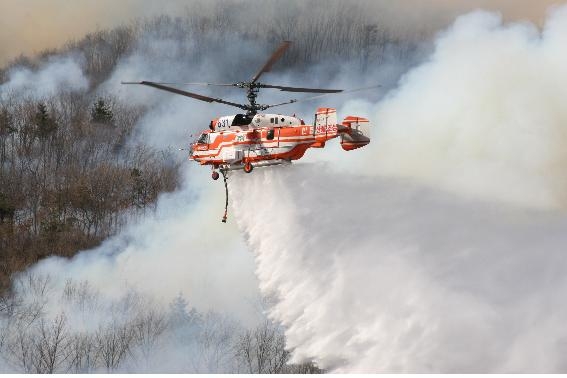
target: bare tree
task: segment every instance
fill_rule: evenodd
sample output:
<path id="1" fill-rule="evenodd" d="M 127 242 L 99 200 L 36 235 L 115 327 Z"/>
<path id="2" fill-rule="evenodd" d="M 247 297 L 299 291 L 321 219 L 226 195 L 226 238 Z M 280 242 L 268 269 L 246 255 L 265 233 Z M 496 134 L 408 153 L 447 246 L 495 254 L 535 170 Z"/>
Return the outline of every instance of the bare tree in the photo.
<path id="1" fill-rule="evenodd" d="M 35 347 L 33 343 L 33 338 L 26 329 L 22 327 L 22 323 L 13 326 L 7 340 L 5 352 L 3 355 L 7 362 L 19 371 L 26 373 L 31 373 L 35 372 L 34 362 L 37 357 Z"/>
<path id="2" fill-rule="evenodd" d="M 13 307 L 14 315 L 18 321 L 28 326 L 28 327 L 35 323 L 42 316 L 46 304 L 49 298 L 49 295 L 52 290 L 51 279 L 48 275 L 39 275 L 29 272 L 21 273 L 14 281 L 13 288 L 14 301 L 18 304 Z"/>
<path id="3" fill-rule="evenodd" d="M 285 347 L 285 336 L 281 327 L 268 320 L 266 320 L 260 325 L 253 329 L 246 330 L 240 334 L 235 344 L 235 355 L 240 365 L 247 373 L 272 374 L 295 372 L 301 370 L 301 365 L 305 368 L 301 371 L 320 372 L 310 361 L 300 365 L 289 365 L 290 352 Z"/>
<path id="4" fill-rule="evenodd" d="M 167 328 L 167 320 L 165 314 L 153 309 L 140 313 L 133 321 L 132 329 L 133 333 L 133 342 L 141 352 L 143 361 L 148 361 L 150 357 L 152 350 L 155 346 L 161 336 Z"/>
<path id="5" fill-rule="evenodd" d="M 96 354 L 98 358 L 107 372 L 111 372 L 118 368 L 121 363 L 123 362 L 130 350 L 133 335 L 131 329 L 127 326 L 114 321 L 106 326 L 101 326 L 97 331 L 94 336 L 96 347 Z"/>
<path id="6" fill-rule="evenodd" d="M 99 292 L 92 287 L 91 286 L 88 281 L 82 281 L 78 282 L 71 280 L 67 280 L 64 287 L 62 295 L 62 299 L 66 302 L 73 305 L 78 310 L 82 313 L 87 313 L 90 311 L 96 310 L 99 304 Z"/>
<path id="7" fill-rule="evenodd" d="M 230 372 L 233 368 L 232 363 L 234 339 L 238 328 L 238 324 L 228 316 L 210 311 L 203 316 L 199 331 L 198 338 L 198 359 L 195 365 L 198 371 L 213 372 Z"/>
<path id="8" fill-rule="evenodd" d="M 69 357 L 69 340 L 68 331 L 66 328 L 66 318 L 62 313 L 50 322 L 43 319 L 40 320 L 37 334 L 37 338 L 33 343 L 35 350 L 35 360 L 33 361 L 34 367 L 36 373 L 55 373 Z"/>
<path id="9" fill-rule="evenodd" d="M 95 339 L 93 335 L 86 333 L 77 333 L 72 336 L 69 342 L 69 351 L 68 366 L 67 370 L 73 373 L 91 373 L 97 368 L 97 359 Z"/>
<path id="10" fill-rule="evenodd" d="M 241 362 L 239 363 L 244 364 L 246 371 L 252 375 L 255 371 L 255 365 L 256 367 L 255 359 L 253 341 L 252 330 L 247 330 L 239 337 L 235 347 L 235 352 L 236 358 Z"/>

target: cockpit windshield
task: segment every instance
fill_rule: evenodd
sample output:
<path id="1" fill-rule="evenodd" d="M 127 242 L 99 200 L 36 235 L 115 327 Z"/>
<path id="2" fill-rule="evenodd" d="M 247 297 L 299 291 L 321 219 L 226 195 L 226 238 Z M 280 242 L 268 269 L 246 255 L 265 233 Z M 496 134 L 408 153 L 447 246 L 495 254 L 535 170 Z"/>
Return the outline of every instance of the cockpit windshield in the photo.
<path id="1" fill-rule="evenodd" d="M 199 137 L 199 138 L 197 142 L 199 144 L 207 144 L 208 142 L 208 134 L 204 133 Z"/>
<path id="2" fill-rule="evenodd" d="M 231 126 L 244 126 L 249 125 L 252 121 L 253 117 L 249 116 L 245 114 L 236 114 L 232 122 Z"/>

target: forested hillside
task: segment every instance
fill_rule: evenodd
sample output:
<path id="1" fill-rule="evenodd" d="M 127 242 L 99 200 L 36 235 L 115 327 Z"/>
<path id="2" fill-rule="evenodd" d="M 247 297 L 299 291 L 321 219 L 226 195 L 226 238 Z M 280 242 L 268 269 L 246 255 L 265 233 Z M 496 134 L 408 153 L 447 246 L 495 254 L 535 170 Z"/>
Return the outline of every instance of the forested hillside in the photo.
<path id="1" fill-rule="evenodd" d="M 40 258 L 53 254 L 69 257 L 79 250 L 92 247 L 111 234 L 117 232 L 128 217 L 141 214 L 154 203 L 160 192 L 174 190 L 176 183 L 176 164 L 172 161 L 167 151 L 157 151 L 140 144 L 127 146 L 126 141 L 140 114 L 144 110 L 102 99 L 92 101 L 86 93 L 61 93 L 55 98 L 36 100 L 4 97 L 0 112 L 0 187 L 1 289 L 7 289 L 10 274 L 23 269 Z"/>
<path id="2" fill-rule="evenodd" d="M 196 3 L 182 16 L 175 18 L 164 16 L 140 21 L 110 30 L 100 30 L 70 43 L 56 51 L 46 51 L 34 57 L 20 57 L 0 72 L 0 83 L 8 81 L 13 71 L 22 68 L 34 71 L 51 58 L 79 53 L 88 84 L 84 90 L 63 89 L 45 96 L 33 96 L 33 87 L 23 92 L 0 86 L 0 137 L 0 247 L 2 255 L 0 262 L 0 289 L 7 289 L 11 274 L 48 255 L 70 256 L 79 250 L 91 247 L 118 230 L 129 216 L 140 214 L 153 204 L 160 192 L 174 190 L 180 155 L 172 156 L 171 151 L 152 149 L 142 143 L 126 143 L 137 121 L 147 109 L 120 101 L 109 92 L 100 98 L 96 92 L 98 85 L 107 80 L 119 61 L 141 46 L 140 41 L 151 37 L 158 40 L 189 40 L 190 44 L 180 44 L 179 49 L 190 49 L 177 54 L 190 57 L 185 65 L 200 64 L 211 50 L 223 50 L 225 39 L 234 37 L 266 46 L 266 50 L 284 40 L 295 41 L 291 49 L 283 58 L 279 69 L 301 70 L 312 64 L 330 60 L 348 63 L 363 71 L 369 64 L 378 65 L 386 59 L 402 58 L 410 59 L 417 46 L 418 38 L 383 28 L 376 20 L 376 15 L 365 13 L 364 8 L 338 2 L 315 2 L 319 6 L 325 6 L 325 12 L 304 12 L 306 8 L 298 3 L 272 3 L 263 6 L 263 17 L 252 17 L 241 3 L 212 4 Z"/>
<path id="3" fill-rule="evenodd" d="M 216 57 L 230 55 L 241 46 L 246 49 L 237 62 L 228 61 L 216 68 L 225 76 L 217 81 L 242 80 L 241 73 L 262 63 L 257 56 L 264 56 L 283 40 L 292 40 L 294 44 L 274 69 L 283 72 L 302 73 L 315 64 L 327 64 L 327 81 L 345 67 L 364 75 L 385 63 L 409 65 L 416 59 L 426 35 L 408 33 L 385 27 L 380 22 L 381 15 L 368 12 L 363 3 L 347 3 L 339 1 L 245 2 L 194 2 L 178 17 L 161 16 L 137 21 L 111 30 L 99 30 L 70 42 L 58 49 L 28 57 L 22 56 L 0 70 L 0 290 L 3 294 L 0 305 L 4 328 L 0 334 L 0 350 L 10 367 L 21 373 L 115 371 L 148 359 L 147 354 L 160 342 L 178 345 L 179 329 L 196 337 L 189 348 L 216 360 L 199 371 L 296 372 L 320 372 L 313 364 L 289 365 L 282 329 L 270 323 L 251 329 L 227 324 L 218 313 L 187 312 L 182 296 L 169 310 L 157 310 L 139 298 L 120 298 L 109 307 L 113 314 L 122 306 L 134 306 L 129 316 L 88 333 L 72 333 L 64 315 L 46 321 L 44 307 L 49 295 L 49 278 L 30 276 L 13 280 L 14 275 L 47 256 L 73 256 L 79 251 L 95 247 L 133 220 L 142 218 L 152 212 L 160 193 L 175 191 L 180 181 L 180 168 L 185 157 L 175 146 L 157 145 L 146 138 L 135 137 L 141 119 L 150 112 L 154 104 L 131 101 L 114 93 L 108 83 L 119 66 L 133 56 L 164 60 L 188 68 L 205 66 Z M 97 307 L 97 293 L 89 291 L 88 283 L 70 282 L 61 299 L 67 306 L 79 306 L 83 314 L 88 314 L 90 305 Z M 38 72 L 53 62 L 62 62 L 58 83 L 44 90 L 45 78 Z M 65 59 L 78 63 L 84 83 L 71 82 L 72 72 Z M 321 11 L 311 13 L 313 6 Z"/>

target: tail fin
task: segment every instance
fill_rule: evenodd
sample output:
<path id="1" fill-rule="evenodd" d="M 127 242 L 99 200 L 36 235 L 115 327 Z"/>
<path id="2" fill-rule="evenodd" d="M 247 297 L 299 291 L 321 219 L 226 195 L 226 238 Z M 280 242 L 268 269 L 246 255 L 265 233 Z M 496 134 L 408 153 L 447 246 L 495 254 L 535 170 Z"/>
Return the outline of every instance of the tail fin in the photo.
<path id="1" fill-rule="evenodd" d="M 341 145 L 344 150 L 348 151 L 362 147 L 370 143 L 370 124 L 368 119 L 355 116 L 348 116 L 343 120 L 342 125 L 345 129 L 341 134 Z"/>
<path id="2" fill-rule="evenodd" d="M 334 126 L 337 124 L 337 116 L 335 108 L 318 108 L 316 113 L 315 126 L 329 126 L 331 125 Z"/>

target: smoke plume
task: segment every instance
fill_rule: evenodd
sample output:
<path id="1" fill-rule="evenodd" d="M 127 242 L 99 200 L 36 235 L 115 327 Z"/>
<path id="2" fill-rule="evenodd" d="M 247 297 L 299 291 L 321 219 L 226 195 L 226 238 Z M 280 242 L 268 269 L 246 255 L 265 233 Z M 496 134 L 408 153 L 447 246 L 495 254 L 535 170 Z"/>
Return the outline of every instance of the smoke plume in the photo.
<path id="1" fill-rule="evenodd" d="M 261 290 L 278 298 L 269 315 L 286 327 L 286 338 L 296 360 L 315 358 L 323 367 L 339 372 L 565 372 L 566 307 L 563 298 L 567 289 L 564 254 L 566 218 L 564 210 L 565 173 L 564 166 L 566 112 L 560 101 L 565 98 L 567 57 L 562 47 L 567 41 L 567 7 L 552 11 L 542 31 L 527 23 L 503 24 L 500 15 L 480 11 L 461 17 L 437 38 L 434 54 L 424 63 L 404 76 L 397 89 L 376 105 L 360 99 L 346 104 L 341 113 L 369 115 L 374 124 L 373 141 L 365 151 L 322 153 L 313 160 L 330 158 L 333 165 L 305 164 L 283 169 L 267 169 L 251 176 L 236 175 L 230 185 L 239 224 L 255 254 Z"/>
<path id="2" fill-rule="evenodd" d="M 2 97 L 10 95 L 16 95 L 30 98 L 39 99 L 52 96 L 62 91 L 83 91 L 88 88 L 89 83 L 82 70 L 80 56 L 55 56 L 50 58 L 37 70 L 33 70 L 28 68 L 17 66 L 8 71 L 7 76 L 7 80 L 4 84 L 0 85 L 0 93 Z"/>
<path id="3" fill-rule="evenodd" d="M 131 293 L 143 293 L 163 309 L 182 292 L 199 311 L 215 310 L 232 314 L 245 323 L 256 324 L 262 317 L 252 305 L 259 291 L 276 299 L 268 314 L 286 328 L 287 345 L 295 361 L 312 360 L 336 372 L 565 372 L 565 306 L 561 300 L 566 288 L 562 250 L 565 243 L 565 176 L 562 169 L 567 114 L 560 103 L 565 96 L 567 57 L 562 50 L 567 40 L 567 7 L 553 11 L 541 31 L 531 23 L 505 24 L 497 13 L 477 12 L 462 17 L 438 36 L 431 57 L 402 78 L 398 87 L 378 102 L 376 93 L 363 98 L 331 99 L 320 103 L 339 107 L 340 115 L 367 115 L 374 125 L 373 142 L 365 149 L 347 153 L 336 147 L 308 153 L 309 164 L 255 170 L 251 175 L 230 175 L 231 211 L 239 224 L 221 225 L 223 187 L 209 182 L 207 169 L 184 167 L 182 185 L 177 192 L 160 196 L 155 214 L 135 222 L 94 250 L 83 252 L 71 259 L 47 258 L 16 280 L 14 288 L 32 308 L 40 303 L 48 322 L 56 322 L 63 310 L 73 332 L 96 331 L 121 314 L 132 314 Z M 227 111 L 221 106 L 206 107 L 145 88 L 119 87 L 120 80 L 195 81 L 242 80 L 265 58 L 266 47 L 228 34 L 215 34 L 200 42 L 186 37 L 181 27 L 142 35 L 132 53 L 120 60 L 109 79 L 94 90 L 96 94 L 110 93 L 147 108 L 130 143 L 142 140 L 155 147 L 185 147 L 189 134 L 205 128 L 209 120 Z M 350 87 L 349 83 L 381 83 L 389 73 L 396 78 L 404 64 L 371 67 L 364 73 L 346 57 L 337 69 L 337 63 L 309 67 L 296 75 L 289 72 L 269 77 L 276 84 Z M 66 87 L 84 91 L 88 85 L 78 60 L 62 58 L 49 61 L 37 71 L 14 69 L 2 89 L 45 95 Z M 196 350 L 179 350 L 185 339 L 162 344 L 148 366 L 121 364 L 123 371 L 233 371 L 225 367 L 191 366 L 184 357 Z M 28 293 L 46 292 L 36 283 L 24 285 L 26 274 L 49 278 L 49 296 Z M 75 298 L 77 290 L 96 304 L 95 309 L 60 298 Z M 278 93 L 262 97 L 264 103 L 281 102 Z M 311 115 L 316 103 L 294 108 Z M 76 289 L 69 282 L 87 282 L 90 290 Z M 222 51 L 210 47 L 220 45 L 233 46 Z M 332 71 L 336 78 L 319 79 Z M 44 92 L 33 92 L 37 82 Z"/>

